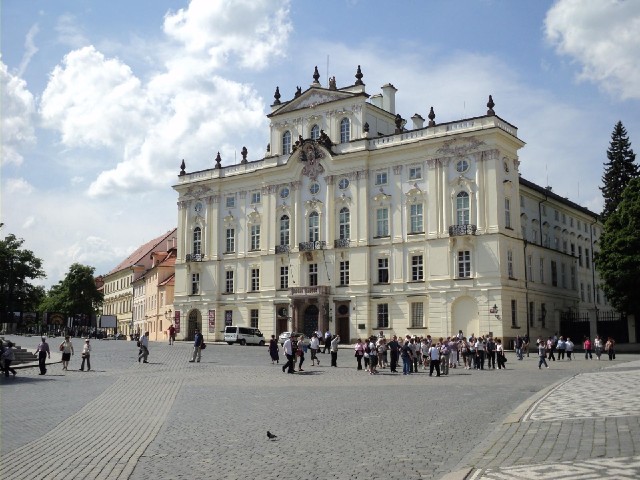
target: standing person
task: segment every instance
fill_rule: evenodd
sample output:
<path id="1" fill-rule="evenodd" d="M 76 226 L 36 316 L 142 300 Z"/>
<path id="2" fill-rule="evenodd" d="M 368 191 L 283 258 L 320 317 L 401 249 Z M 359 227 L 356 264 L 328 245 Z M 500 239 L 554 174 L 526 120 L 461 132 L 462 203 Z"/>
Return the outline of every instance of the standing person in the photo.
<path id="1" fill-rule="evenodd" d="M 293 347 L 292 339 L 290 335 L 285 341 L 283 345 L 283 351 L 288 361 L 283 365 L 282 369 L 283 373 L 287 370 L 287 373 L 292 374 L 294 373 L 295 360 L 295 356 Z"/>
<path id="2" fill-rule="evenodd" d="M 439 345 L 440 343 L 440 373 L 443 375 L 449 375 L 450 357 L 450 351 L 448 345 L 448 341 L 440 337 Z"/>
<path id="3" fill-rule="evenodd" d="M 521 335 L 517 335 L 515 343 L 516 354 L 518 360 L 523 360 L 523 347 L 524 343 L 522 337 L 519 336 Z"/>
<path id="4" fill-rule="evenodd" d="M 64 341 L 60 345 L 60 350 L 62 353 L 62 360 L 63 370 L 68 370 L 68 366 L 72 355 L 74 355 L 74 349 L 72 344 L 70 340 L 70 336 L 66 335 Z"/>
<path id="5" fill-rule="evenodd" d="M 388 344 L 388 348 L 390 352 L 390 371 L 393 373 L 397 373 L 397 366 L 399 355 L 400 349 L 400 345 L 397 339 L 397 335 L 393 335 L 392 340 Z"/>
<path id="6" fill-rule="evenodd" d="M 615 360 L 615 342 L 613 338 L 612 337 L 608 337 L 608 339 L 605 345 L 605 350 L 608 354 L 609 360 Z"/>
<path id="7" fill-rule="evenodd" d="M 36 352 L 38 356 L 40 375 L 45 375 L 47 371 L 46 366 L 46 359 L 49 358 L 50 360 L 50 349 L 45 337 L 41 337 L 41 343 L 37 345 Z"/>
<path id="8" fill-rule="evenodd" d="M 530 338 L 528 334 L 527 333 L 524 337 L 523 342 L 523 348 L 526 353 L 526 356 L 529 357 L 529 350 L 530 342 Z"/>
<path id="9" fill-rule="evenodd" d="M 506 369 L 505 362 L 504 347 L 503 347 L 501 339 L 496 339 L 496 352 L 498 367 L 498 369 Z M 495 366 L 494 364 L 494 368 L 495 370 Z"/>
<path id="10" fill-rule="evenodd" d="M 203 337 L 199 330 L 195 328 L 193 352 L 191 359 L 189 362 L 192 363 L 197 361 L 199 363 L 201 360 L 201 353 L 203 341 Z"/>
<path id="11" fill-rule="evenodd" d="M 357 361 L 357 370 L 362 370 L 362 359 L 364 355 L 365 346 L 363 342 L 362 342 L 360 338 L 358 338 L 356 343 L 354 347 L 355 355 L 354 355 Z"/>
<path id="12" fill-rule="evenodd" d="M 475 345 L 476 351 L 477 360 L 477 364 L 476 368 L 479 369 L 484 370 L 485 356 L 485 343 L 484 339 L 481 335 L 477 340 Z M 522 345 L 520 348 L 520 353 L 519 360 L 522 360 Z M 519 340 L 522 342 L 522 339 Z"/>
<path id="13" fill-rule="evenodd" d="M 556 347 L 558 355 L 558 360 L 562 360 L 565 358 L 566 346 L 566 342 L 563 336 L 560 336 L 557 342 Z"/>
<path id="14" fill-rule="evenodd" d="M 14 346 L 12 342 L 8 341 L 6 347 L 3 349 L 0 360 L 2 361 L 2 365 L 4 372 L 5 377 L 9 377 L 10 371 L 15 379 L 16 373 L 16 369 L 11 368 L 11 364 L 15 359 L 15 354 L 13 350 L 13 346 Z"/>
<path id="15" fill-rule="evenodd" d="M 435 369 L 438 377 L 440 376 L 440 344 L 432 345 L 429 350 L 430 359 L 430 363 L 429 376 L 432 376 L 434 368 Z"/>
<path id="16" fill-rule="evenodd" d="M 549 361 L 550 360 L 556 361 L 554 353 L 556 342 L 553 337 L 548 337 L 550 338 L 546 341 L 546 345 L 545 349 L 548 354 Z"/>
<path id="17" fill-rule="evenodd" d="M 418 359 L 419 345 L 416 341 L 416 340 L 415 336 L 410 339 L 410 343 L 409 345 L 412 351 L 412 366 L 411 364 L 412 369 L 412 373 L 417 373 L 418 369 Z"/>
<path id="18" fill-rule="evenodd" d="M 317 362 L 318 367 L 320 364 L 318 356 L 317 358 L 317 353 L 319 350 L 320 343 L 319 340 L 317 333 L 314 333 L 311 338 L 309 347 L 311 351 L 311 354 L 312 366 L 315 366 L 315 362 Z"/>
<path id="19" fill-rule="evenodd" d="M 144 335 L 139 339 L 140 345 L 140 352 L 138 356 L 138 361 L 139 363 L 142 359 L 144 363 L 148 363 L 147 359 L 149 354 L 149 348 L 148 350 L 149 342 L 149 333 L 148 331 L 144 333 Z"/>
<path id="20" fill-rule="evenodd" d="M 376 343 L 376 337 L 372 336 L 369 340 L 369 355 L 370 365 L 369 374 L 377 374 L 378 357 L 378 353 Z"/>
<path id="21" fill-rule="evenodd" d="M 595 336 L 594 343 L 595 353 L 598 360 L 600 360 L 603 349 L 603 343 L 601 337 L 598 335 Z"/>
<path id="22" fill-rule="evenodd" d="M 567 356 L 568 360 L 572 360 L 572 355 L 574 347 L 574 344 L 568 336 L 567 339 L 565 343 L 565 349 Z"/>
<path id="23" fill-rule="evenodd" d="M 324 337 L 324 343 L 323 354 L 328 352 L 329 351 L 330 353 L 332 336 L 329 329 L 326 330 Z"/>
<path id="24" fill-rule="evenodd" d="M 174 341 L 175 343 L 175 338 L 176 330 L 173 324 L 171 324 L 168 330 L 169 336 L 169 345 L 173 345 Z"/>
<path id="25" fill-rule="evenodd" d="M 585 359 L 591 359 L 593 358 L 592 353 L 592 344 L 589 338 L 585 336 L 583 343 L 583 347 L 585 351 Z"/>
<path id="26" fill-rule="evenodd" d="M 545 344 L 544 340 L 540 339 L 538 342 L 538 348 L 539 364 L 539 368 L 540 370 L 543 364 L 546 368 L 550 368 L 549 367 L 546 361 L 546 356 L 547 344 Z"/>
<path id="27" fill-rule="evenodd" d="M 85 341 L 81 354 L 82 360 L 80 371 L 84 370 L 85 361 L 86 361 L 87 367 L 87 371 L 91 371 L 90 359 L 90 355 L 91 349 L 90 340 L 87 338 Z"/>
<path id="28" fill-rule="evenodd" d="M 378 362 L 381 368 L 386 368 L 388 365 L 389 367 L 387 359 L 388 357 L 387 350 L 387 343 L 385 337 L 378 339 L 377 345 L 378 351 Z"/>
<path id="29" fill-rule="evenodd" d="M 403 375 L 411 375 L 412 355 L 412 350 L 408 339 L 404 344 L 401 350 L 401 356 L 403 363 Z"/>
<path id="30" fill-rule="evenodd" d="M 488 369 L 494 369 L 495 371 L 496 365 L 496 343 L 492 337 L 488 337 L 486 345 L 486 353 L 488 364 Z"/>
<path id="31" fill-rule="evenodd" d="M 335 335 L 331 341 L 330 342 L 331 364 L 332 367 L 337 367 L 337 362 L 338 346 L 340 339 L 339 335 Z"/>
<path id="32" fill-rule="evenodd" d="M 421 359 L 423 366 L 423 370 L 426 370 L 428 368 L 429 360 L 429 356 L 428 352 L 430 345 L 429 339 L 425 337 L 425 338 L 422 339 L 420 347 L 420 353 Z"/>
<path id="33" fill-rule="evenodd" d="M 275 335 L 271 335 L 271 338 L 269 342 L 269 352 L 271 359 L 273 365 L 275 363 L 273 362 L 279 363 L 279 357 L 278 346 L 277 341 Z"/>

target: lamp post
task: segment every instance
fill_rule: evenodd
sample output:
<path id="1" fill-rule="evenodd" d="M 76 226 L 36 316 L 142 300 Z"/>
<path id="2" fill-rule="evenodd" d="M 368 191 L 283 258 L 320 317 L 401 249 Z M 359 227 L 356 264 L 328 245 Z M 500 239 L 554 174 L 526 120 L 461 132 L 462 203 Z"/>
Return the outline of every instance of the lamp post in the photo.
<path id="1" fill-rule="evenodd" d="M 495 305 L 489 309 L 489 314 L 490 312 L 489 319 L 489 336 L 493 336 L 491 329 L 490 323 L 491 315 L 494 315 L 497 320 L 499 321 L 501 317 L 498 313 L 499 311 L 497 304 L 493 304 Z"/>

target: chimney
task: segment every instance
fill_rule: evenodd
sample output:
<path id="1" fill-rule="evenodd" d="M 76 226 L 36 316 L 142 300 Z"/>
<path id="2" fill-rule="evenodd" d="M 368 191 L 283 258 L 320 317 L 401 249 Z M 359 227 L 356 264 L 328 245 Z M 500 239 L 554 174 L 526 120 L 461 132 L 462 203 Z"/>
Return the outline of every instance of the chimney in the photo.
<path id="1" fill-rule="evenodd" d="M 371 104 L 379 108 L 383 108 L 382 104 L 383 102 L 382 94 L 375 94 L 370 97 L 370 100 Z"/>
<path id="2" fill-rule="evenodd" d="M 382 86 L 383 96 L 383 103 L 382 108 L 388 112 L 394 115 L 396 114 L 395 107 L 395 96 L 397 89 L 391 84 L 389 83 Z"/>
<path id="3" fill-rule="evenodd" d="M 417 113 L 415 113 L 411 118 L 413 122 L 413 128 L 414 130 L 421 129 L 424 127 L 424 121 L 426 120 Z"/>

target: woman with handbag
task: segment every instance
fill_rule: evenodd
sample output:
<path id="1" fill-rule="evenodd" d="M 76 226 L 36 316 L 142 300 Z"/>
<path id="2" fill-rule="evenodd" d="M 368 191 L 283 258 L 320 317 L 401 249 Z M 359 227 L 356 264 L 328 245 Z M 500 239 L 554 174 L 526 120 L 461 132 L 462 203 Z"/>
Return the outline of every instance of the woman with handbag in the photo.
<path id="1" fill-rule="evenodd" d="M 62 343 L 60 344 L 59 349 L 62 353 L 62 362 L 63 370 L 68 370 L 68 366 L 72 355 L 74 355 L 74 351 L 73 346 L 70 340 L 70 336 L 67 335 Z"/>

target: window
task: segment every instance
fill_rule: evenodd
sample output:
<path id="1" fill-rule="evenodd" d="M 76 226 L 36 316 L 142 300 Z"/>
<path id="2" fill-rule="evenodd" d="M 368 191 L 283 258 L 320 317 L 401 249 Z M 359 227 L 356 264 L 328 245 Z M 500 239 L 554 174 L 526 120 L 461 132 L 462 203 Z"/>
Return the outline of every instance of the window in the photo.
<path id="1" fill-rule="evenodd" d="M 348 179 L 346 178 L 341 178 L 338 184 L 340 190 L 344 190 L 349 187 L 350 183 Z"/>
<path id="2" fill-rule="evenodd" d="M 283 199 L 288 198 L 290 191 L 288 187 L 283 187 L 280 191 L 280 197 Z"/>
<path id="3" fill-rule="evenodd" d="M 534 282 L 533 275 L 532 261 L 532 257 L 530 254 L 527 258 L 527 277 L 529 281 Z"/>
<path id="4" fill-rule="evenodd" d="M 225 253 L 231 253 L 235 251 L 235 229 L 233 228 L 227 228 L 226 231 L 226 248 Z"/>
<path id="5" fill-rule="evenodd" d="M 508 276 L 510 278 L 514 278 L 513 261 L 513 253 L 510 249 L 507 252 L 507 256 Z"/>
<path id="6" fill-rule="evenodd" d="M 308 234 L 308 242 L 314 242 L 319 240 L 319 214 L 314 211 L 309 215 Z"/>
<path id="7" fill-rule="evenodd" d="M 469 201 L 469 197 L 468 192 L 462 191 L 457 194 L 456 201 L 456 225 L 468 225 L 470 220 Z"/>
<path id="8" fill-rule="evenodd" d="M 583 254 L 582 256 L 583 251 L 582 246 L 579 245 L 578 248 L 578 263 L 581 268 L 583 265 Z"/>
<path id="9" fill-rule="evenodd" d="M 540 258 L 539 267 L 539 281 L 542 283 L 544 283 L 544 263 L 545 259 L 544 258 Z"/>
<path id="10" fill-rule="evenodd" d="M 422 169 L 419 165 L 415 167 L 410 167 L 409 170 L 409 179 L 411 180 L 415 180 L 422 179 Z"/>
<path id="11" fill-rule="evenodd" d="M 377 172 L 375 176 L 375 185 L 386 185 L 387 183 L 387 172 Z"/>
<path id="12" fill-rule="evenodd" d="M 520 195 L 519 197 L 520 201 L 520 205 L 521 209 L 524 209 L 525 207 L 525 200 L 523 196 L 524 195 Z"/>
<path id="13" fill-rule="evenodd" d="M 471 277 L 471 260 L 470 251 L 458 251 L 458 278 L 467 278 Z"/>
<path id="14" fill-rule="evenodd" d="M 233 325 L 233 311 L 231 310 L 225 310 L 225 314 L 224 318 L 225 322 L 225 326 L 229 326 Z"/>
<path id="15" fill-rule="evenodd" d="M 423 255 L 413 255 L 412 258 L 412 281 L 424 281 L 423 259 Z"/>
<path id="16" fill-rule="evenodd" d="M 551 272 L 552 286 L 558 286 L 557 271 L 557 264 L 555 261 L 551 261 Z"/>
<path id="17" fill-rule="evenodd" d="M 568 244 L 567 240 L 563 240 L 562 244 L 563 246 L 563 252 L 566 253 L 567 253 L 568 248 Z"/>
<path id="18" fill-rule="evenodd" d="M 577 290 L 576 273 L 576 269 L 575 265 L 571 265 L 570 267 L 571 287 L 572 290 Z"/>
<path id="19" fill-rule="evenodd" d="M 466 160 L 461 160 L 456 163 L 456 170 L 458 173 L 462 173 L 469 169 L 469 162 Z"/>
<path id="20" fill-rule="evenodd" d="M 582 281 L 580 284 L 580 293 L 581 301 L 584 302 L 585 300 L 585 295 L 584 284 Z"/>
<path id="21" fill-rule="evenodd" d="M 285 154 L 289 154 L 291 151 L 291 135 L 290 131 L 285 131 L 282 137 L 282 153 Z"/>
<path id="22" fill-rule="evenodd" d="M 250 232 L 250 250 L 254 251 L 260 249 L 260 231 L 261 229 L 259 224 L 255 225 L 251 225 Z"/>
<path id="23" fill-rule="evenodd" d="M 280 245 L 289 245 L 290 237 L 290 221 L 289 216 L 283 215 L 280 219 Z"/>
<path id="24" fill-rule="evenodd" d="M 314 124 L 311 129 L 310 134 L 310 138 L 313 140 L 318 140 L 320 136 L 320 129 L 318 125 L 316 124 Z"/>
<path id="25" fill-rule="evenodd" d="M 577 220 L 577 230 L 580 230 L 582 228 L 581 223 L 581 221 L 579 220 Z"/>
<path id="26" fill-rule="evenodd" d="M 193 237 L 193 249 L 192 253 L 197 255 L 201 254 L 201 229 L 200 227 L 196 227 L 194 228 Z"/>
<path id="27" fill-rule="evenodd" d="M 192 275 L 191 290 L 191 295 L 195 295 L 199 294 L 200 288 L 200 277 L 199 273 L 193 273 Z"/>
<path id="28" fill-rule="evenodd" d="M 535 303 L 533 302 L 529 302 L 529 312 L 528 310 L 529 324 L 530 326 L 534 326 L 535 314 Z"/>
<path id="29" fill-rule="evenodd" d="M 226 272 L 225 293 L 233 293 L 234 291 L 234 271 L 232 270 L 227 270 Z"/>
<path id="30" fill-rule="evenodd" d="M 517 301 L 515 300 L 511 300 L 511 323 L 512 327 L 517 327 Z"/>
<path id="31" fill-rule="evenodd" d="M 255 292 L 255 291 L 259 291 L 260 287 L 260 269 L 258 268 L 252 268 L 251 271 L 251 280 L 250 291 Z"/>
<path id="32" fill-rule="evenodd" d="M 538 231 L 534 228 L 532 231 L 532 240 L 531 238 L 532 243 L 537 244 L 538 242 Z"/>
<path id="33" fill-rule="evenodd" d="M 339 285 L 341 286 L 345 286 L 349 284 L 349 261 L 341 261 L 339 264 Z"/>
<path id="34" fill-rule="evenodd" d="M 384 237 L 389 236 L 389 224 L 388 213 L 389 213 L 387 208 L 381 208 L 376 210 L 376 219 L 377 223 L 376 234 L 377 237 Z"/>
<path id="35" fill-rule="evenodd" d="M 289 273 L 289 267 L 287 266 L 281 266 L 280 269 L 280 289 L 288 289 L 289 287 L 288 283 Z"/>
<path id="36" fill-rule="evenodd" d="M 585 265 L 588 270 L 590 267 L 590 251 L 589 249 L 585 249 Z"/>
<path id="37" fill-rule="evenodd" d="M 592 300 L 591 291 L 591 285 L 589 284 L 587 284 L 587 300 L 590 304 Z"/>
<path id="38" fill-rule="evenodd" d="M 377 328 L 389 328 L 389 319 L 388 304 L 377 304 Z"/>
<path id="39" fill-rule="evenodd" d="M 511 223 L 510 202 L 510 198 L 506 198 L 504 199 L 505 211 L 505 227 L 509 229 L 511 229 Z"/>
<path id="40" fill-rule="evenodd" d="M 570 245 L 570 249 L 571 255 L 575 257 L 576 250 L 575 246 L 576 247 L 574 243 L 571 243 Z"/>
<path id="41" fill-rule="evenodd" d="M 411 328 L 420 328 L 424 327 L 424 304 L 421 302 L 411 302 Z"/>
<path id="42" fill-rule="evenodd" d="M 235 196 L 230 196 L 226 197 L 226 208 L 234 208 L 235 206 Z"/>
<path id="43" fill-rule="evenodd" d="M 600 291 L 600 287 L 598 284 L 596 287 L 596 300 L 597 304 L 600 304 L 601 302 Z"/>
<path id="44" fill-rule="evenodd" d="M 565 263 L 561 263 L 561 286 L 566 289 L 567 287 L 566 269 L 566 265 Z"/>
<path id="45" fill-rule="evenodd" d="M 420 204 L 410 204 L 410 233 L 419 233 L 424 232 L 423 223 L 423 206 L 420 202 Z"/>
<path id="46" fill-rule="evenodd" d="M 555 209 L 554 210 L 554 217 L 555 221 L 559 221 L 559 211 Z"/>
<path id="47" fill-rule="evenodd" d="M 310 185 L 309 190 L 312 195 L 316 195 L 319 192 L 320 188 L 319 184 L 316 182 L 314 182 Z"/>
<path id="48" fill-rule="evenodd" d="M 339 239 L 350 239 L 350 212 L 347 207 L 343 207 L 339 213 Z"/>
<path id="49" fill-rule="evenodd" d="M 318 284 L 318 264 L 314 263 L 308 265 L 309 279 L 309 286 L 317 286 Z"/>
<path id="50" fill-rule="evenodd" d="M 566 215 L 565 213 L 562 213 L 562 223 L 566 225 L 567 222 Z"/>
<path id="51" fill-rule="evenodd" d="M 378 284 L 389 284 L 389 258 L 378 258 Z"/>
<path id="52" fill-rule="evenodd" d="M 253 328 L 260 328 L 258 327 L 259 321 L 259 310 L 257 309 L 251 309 L 250 312 L 250 326 Z"/>
<path id="53" fill-rule="evenodd" d="M 574 225 L 574 218 L 572 217 L 569 218 L 570 222 L 570 227 L 573 227 Z"/>
<path id="54" fill-rule="evenodd" d="M 350 123 L 349 119 L 345 118 L 343 118 L 340 123 L 340 142 L 342 143 L 349 142 L 350 140 Z"/>
<path id="55" fill-rule="evenodd" d="M 546 217 L 547 215 L 546 205 L 542 205 L 542 216 Z"/>

